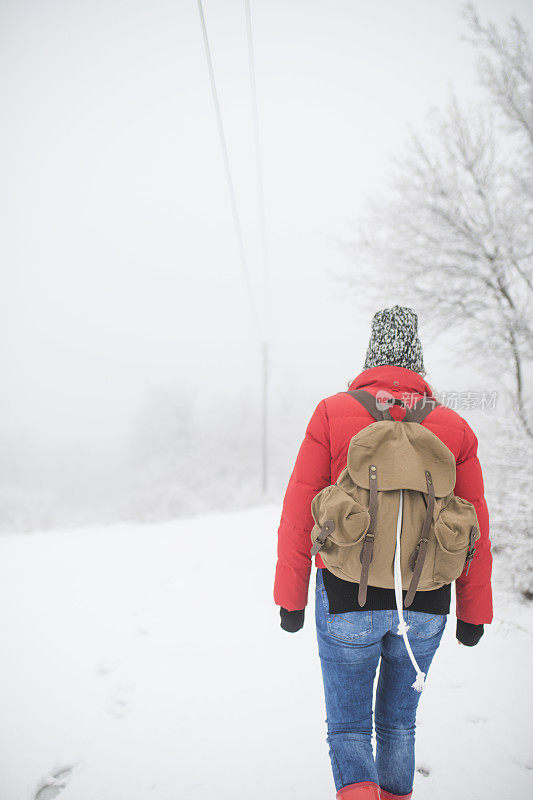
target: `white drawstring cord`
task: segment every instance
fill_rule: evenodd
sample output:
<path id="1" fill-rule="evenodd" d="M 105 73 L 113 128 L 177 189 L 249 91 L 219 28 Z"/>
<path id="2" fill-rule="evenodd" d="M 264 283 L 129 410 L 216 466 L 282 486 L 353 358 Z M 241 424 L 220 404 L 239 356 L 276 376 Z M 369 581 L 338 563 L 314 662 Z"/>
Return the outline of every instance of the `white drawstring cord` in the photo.
<path id="1" fill-rule="evenodd" d="M 402 523 L 403 507 L 403 490 L 400 489 L 399 511 L 398 512 L 396 538 L 396 544 L 394 560 L 394 572 L 395 594 L 397 609 L 400 622 L 398 626 L 397 633 L 402 635 L 407 650 L 411 661 L 416 670 L 417 676 L 415 681 L 411 687 L 420 692 L 423 688 L 425 680 L 425 673 L 420 670 L 408 641 L 407 632 L 409 628 L 403 617 L 403 607 L 402 584 L 400 560 L 400 540 Z"/>

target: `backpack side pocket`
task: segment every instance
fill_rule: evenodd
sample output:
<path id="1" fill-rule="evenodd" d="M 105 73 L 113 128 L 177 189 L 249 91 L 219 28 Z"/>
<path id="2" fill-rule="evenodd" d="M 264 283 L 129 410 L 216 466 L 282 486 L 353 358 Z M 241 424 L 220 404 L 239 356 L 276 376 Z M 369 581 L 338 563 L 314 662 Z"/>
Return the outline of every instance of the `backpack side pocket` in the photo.
<path id="1" fill-rule="evenodd" d="M 334 524 L 333 530 L 327 536 L 319 551 L 321 558 L 326 566 L 342 569 L 347 562 L 355 558 L 354 546 L 362 547 L 362 541 L 369 527 L 370 521 L 369 509 L 335 484 L 322 490 L 312 501 L 311 508 L 315 524 L 311 532 L 311 540 L 315 545 L 322 526 L 326 522 L 331 520 Z"/>
<path id="2" fill-rule="evenodd" d="M 450 583 L 462 574 L 469 546 L 470 532 L 473 526 L 477 526 L 477 517 L 474 506 L 469 502 L 457 496 L 453 496 L 439 514 L 435 522 L 434 528 L 436 543 L 433 577 L 434 581 L 441 584 Z"/>

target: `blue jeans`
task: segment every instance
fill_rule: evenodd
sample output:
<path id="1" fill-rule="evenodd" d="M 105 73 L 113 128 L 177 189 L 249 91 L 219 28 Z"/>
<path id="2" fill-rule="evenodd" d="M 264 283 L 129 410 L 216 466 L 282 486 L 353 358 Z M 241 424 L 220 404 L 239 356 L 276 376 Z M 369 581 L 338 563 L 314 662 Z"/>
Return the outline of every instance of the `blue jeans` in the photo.
<path id="1" fill-rule="evenodd" d="M 416 675 L 401 636 L 396 633 L 399 620 L 397 610 L 360 610 L 339 614 L 330 614 L 321 569 L 317 569 L 315 614 L 317 637 L 325 694 L 327 739 L 336 790 L 354 783 L 366 781 L 374 782 L 392 794 L 403 795 L 412 792 L 415 766 L 414 750 L 416 713 L 421 694 L 411 687 Z M 421 670 L 427 673 L 444 631 L 448 616 L 404 610 L 404 618 L 409 626 L 408 639 Z M 375 761 L 372 749 L 373 685 L 378 664 L 380 664 L 375 707 L 376 751 Z"/>

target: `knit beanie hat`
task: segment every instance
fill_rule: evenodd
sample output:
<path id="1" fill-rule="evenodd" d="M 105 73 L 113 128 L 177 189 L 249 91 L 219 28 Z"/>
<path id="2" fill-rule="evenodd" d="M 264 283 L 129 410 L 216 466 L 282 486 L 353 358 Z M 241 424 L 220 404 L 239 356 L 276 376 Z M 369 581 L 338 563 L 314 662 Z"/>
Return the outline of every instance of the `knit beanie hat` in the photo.
<path id="1" fill-rule="evenodd" d="M 371 336 L 367 351 L 364 369 L 385 365 L 399 366 L 425 375 L 421 342 L 418 337 L 418 316 L 412 309 L 396 305 L 389 309 L 384 309 L 375 313 L 372 321 Z"/>

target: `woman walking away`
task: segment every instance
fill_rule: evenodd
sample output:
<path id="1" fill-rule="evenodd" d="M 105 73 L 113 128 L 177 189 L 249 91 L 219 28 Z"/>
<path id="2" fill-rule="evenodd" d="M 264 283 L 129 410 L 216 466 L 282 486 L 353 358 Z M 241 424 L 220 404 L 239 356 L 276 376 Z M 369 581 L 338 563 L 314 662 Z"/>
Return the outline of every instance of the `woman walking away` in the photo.
<path id="1" fill-rule="evenodd" d="M 316 567 L 315 624 L 325 695 L 327 739 L 337 797 L 343 800 L 406 800 L 412 797 L 415 763 L 414 743 L 417 707 L 431 662 L 440 643 L 450 609 L 451 585 L 456 579 L 456 640 L 469 647 L 477 644 L 493 617 L 491 582 L 492 561 L 488 514 L 475 434 L 461 415 L 437 402 L 426 380 L 416 314 L 410 309 L 398 306 L 375 313 L 363 371 L 343 390 L 320 401 L 309 421 L 285 495 L 279 528 L 274 600 L 280 606 L 281 628 L 294 633 L 303 626 L 313 554 Z M 376 729 L 375 758 L 371 741 L 373 715 Z M 373 709 L 373 685 L 379 665 L 375 705 Z"/>

